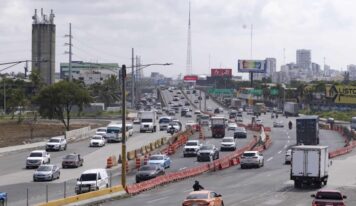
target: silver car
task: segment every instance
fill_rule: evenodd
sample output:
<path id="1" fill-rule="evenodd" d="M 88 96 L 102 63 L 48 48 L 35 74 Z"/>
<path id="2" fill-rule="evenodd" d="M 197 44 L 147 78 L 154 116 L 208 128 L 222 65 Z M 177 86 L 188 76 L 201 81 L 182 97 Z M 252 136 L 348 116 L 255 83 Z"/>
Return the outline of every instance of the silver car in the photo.
<path id="1" fill-rule="evenodd" d="M 55 179 L 59 179 L 60 177 L 60 169 L 58 166 L 54 165 L 42 165 L 38 167 L 38 168 L 35 172 L 33 176 L 33 180 L 34 182 L 39 181 L 51 181 Z"/>

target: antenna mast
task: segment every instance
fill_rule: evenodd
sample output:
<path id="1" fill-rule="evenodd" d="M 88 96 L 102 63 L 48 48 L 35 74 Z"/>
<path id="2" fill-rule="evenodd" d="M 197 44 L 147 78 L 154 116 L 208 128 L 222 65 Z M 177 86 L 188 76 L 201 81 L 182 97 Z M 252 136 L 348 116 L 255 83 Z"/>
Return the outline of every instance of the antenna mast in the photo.
<path id="1" fill-rule="evenodd" d="M 187 55 L 186 70 L 186 74 L 192 74 L 192 61 L 191 44 L 191 18 L 190 16 L 191 4 L 189 0 L 189 14 L 188 27 L 188 31 L 187 48 Z"/>

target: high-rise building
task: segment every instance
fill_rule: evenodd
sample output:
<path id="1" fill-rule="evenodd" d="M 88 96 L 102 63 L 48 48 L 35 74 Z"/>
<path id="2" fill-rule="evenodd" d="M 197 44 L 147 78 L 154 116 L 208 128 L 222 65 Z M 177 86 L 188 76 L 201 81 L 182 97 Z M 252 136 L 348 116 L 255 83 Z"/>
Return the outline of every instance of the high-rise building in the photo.
<path id="1" fill-rule="evenodd" d="M 41 11 L 40 18 L 37 14 L 37 10 L 35 10 L 35 15 L 31 18 L 33 19 L 32 28 L 32 71 L 38 71 L 44 83 L 49 84 L 53 84 L 55 81 L 55 37 L 56 27 L 53 21 L 55 16 L 52 10 L 49 16 L 43 14 L 43 8 Z"/>
<path id="2" fill-rule="evenodd" d="M 296 51 L 296 64 L 297 66 L 306 70 L 310 70 L 311 68 L 311 50 L 310 50 L 301 49 Z"/>
<path id="3" fill-rule="evenodd" d="M 274 73 L 275 75 L 276 71 L 276 59 L 274 58 L 266 58 L 265 61 L 266 72 L 264 73 L 255 73 L 254 75 L 254 79 L 257 80 L 263 80 L 263 78 L 271 78 L 271 80 Z"/>

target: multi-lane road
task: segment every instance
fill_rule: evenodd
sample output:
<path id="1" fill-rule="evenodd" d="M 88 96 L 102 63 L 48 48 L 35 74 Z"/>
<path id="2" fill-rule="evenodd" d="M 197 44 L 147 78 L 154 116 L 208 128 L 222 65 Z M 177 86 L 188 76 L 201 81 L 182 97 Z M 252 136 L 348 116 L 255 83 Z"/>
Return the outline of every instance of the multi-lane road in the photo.
<path id="1" fill-rule="evenodd" d="M 298 206 L 311 205 L 312 198 L 309 196 L 318 189 L 307 189 L 299 190 L 294 188 L 293 182 L 289 180 L 290 166 L 284 164 L 285 152 L 288 148 L 295 144 L 295 129 L 289 130 L 286 125 L 291 119 L 295 124 L 295 118 L 291 118 L 280 117 L 285 123 L 285 128 L 272 128 L 271 136 L 273 140 L 272 146 L 264 152 L 265 166 L 258 169 L 240 169 L 240 167 L 234 167 L 224 170 L 216 172 L 209 172 L 197 177 L 154 189 L 126 199 L 105 203 L 104 205 L 110 206 L 119 205 L 139 205 L 143 204 L 148 205 L 162 206 L 171 205 L 181 205 L 182 201 L 192 189 L 194 179 L 198 179 L 205 188 L 222 194 L 225 205 L 247 206 L 264 205 L 294 205 Z M 340 169 L 331 167 L 328 188 L 337 188 L 347 195 L 349 194 L 348 205 L 355 205 L 356 199 L 350 195 L 356 191 L 355 187 L 344 187 L 340 183 Z M 320 144 L 329 146 L 330 150 L 342 147 L 344 143 L 341 137 L 336 133 L 331 131 L 321 130 L 320 135 Z M 261 116 L 265 126 L 272 127 L 273 119 L 268 115 Z M 207 100 L 207 107 L 215 108 L 219 106 L 211 100 Z M 251 118 L 244 113 L 244 120 L 246 124 Z M 193 101 L 197 98 L 195 95 L 187 95 Z M 164 93 L 169 99 L 171 94 L 165 91 Z M 208 141 L 219 141 L 208 137 Z M 337 159 L 333 165 L 338 165 Z M 241 146 L 245 142 L 239 142 Z"/>
<path id="2" fill-rule="evenodd" d="M 226 205 L 284 205 L 291 200 L 292 205 L 310 202 L 309 193 L 312 191 L 302 191 L 294 190 L 293 185 L 289 178 L 289 166 L 283 164 L 285 151 L 295 143 L 295 130 L 290 130 L 286 128 L 274 128 L 271 133 L 273 143 L 270 149 L 264 152 L 265 166 L 259 169 L 240 170 L 238 166 L 226 170 L 212 173 L 207 173 L 198 177 L 205 188 L 215 190 L 223 195 Z M 32 182 L 32 177 L 34 170 L 25 169 L 25 160 L 30 151 L 22 151 L 15 153 L 4 154 L 0 159 L 1 168 L 0 173 L 0 191 L 6 191 L 9 195 L 8 205 L 26 205 L 28 189 L 29 205 L 46 201 L 46 186 L 48 190 L 48 200 L 64 197 L 64 187 L 66 196 L 73 195 L 76 180 L 84 170 L 95 168 L 105 168 L 107 157 L 112 154 L 117 155 L 121 153 L 121 144 L 108 144 L 102 148 L 90 148 L 88 139 L 78 142 L 69 144 L 67 151 L 51 152 L 51 162 L 55 164 L 60 165 L 62 159 L 66 154 L 74 152 L 81 154 L 84 158 L 84 166 L 77 169 L 61 169 L 61 178 L 52 182 Z M 181 182 L 163 187 L 126 199 L 115 202 L 106 203 L 106 205 L 136 205 L 145 203 L 149 205 L 178 205 L 191 190 L 193 179 Z M 135 125 L 135 133 L 128 141 L 128 150 L 137 148 L 163 136 L 170 136 L 164 131 L 153 133 L 137 133 L 138 129 Z M 176 171 L 201 164 L 194 158 L 184 158 L 181 148 L 172 157 L 172 166 L 166 172 Z M 326 145 L 333 149 L 343 146 L 344 142 L 335 132 L 321 130 L 321 144 Z M 116 168 L 109 171 L 111 178 L 112 186 L 120 183 L 120 170 Z M 205 127 L 206 143 L 215 144 L 218 148 L 221 140 L 211 138 L 211 131 Z M 240 148 L 245 145 L 251 140 L 253 133 L 249 131 L 247 139 L 239 139 L 237 144 Z M 173 95 L 177 92 L 171 93 L 166 90 L 161 93 L 167 102 L 173 101 Z M 265 126 L 272 126 L 273 120 L 269 115 L 262 115 L 262 119 Z M 206 102 L 206 106 L 214 109 L 220 106 L 209 98 Z M 135 171 L 128 174 L 127 181 L 129 185 L 135 182 Z M 189 118 L 181 117 L 179 113 L 175 116 L 180 119 L 183 124 L 196 117 Z M 251 122 L 251 117 L 244 113 L 244 124 Z M 187 94 L 192 103 L 199 97 L 193 94 Z M 282 118 L 286 126 L 289 120 L 295 121 L 295 118 Z M 202 93 L 203 99 L 201 109 L 205 109 L 204 100 L 206 95 Z M 221 157 L 229 152 L 220 152 Z M 227 132 L 227 136 L 232 136 L 232 132 Z M 227 110 L 222 114 L 228 115 Z M 200 108 L 197 103 L 195 108 Z M 192 138 L 198 138 L 197 134 Z"/>

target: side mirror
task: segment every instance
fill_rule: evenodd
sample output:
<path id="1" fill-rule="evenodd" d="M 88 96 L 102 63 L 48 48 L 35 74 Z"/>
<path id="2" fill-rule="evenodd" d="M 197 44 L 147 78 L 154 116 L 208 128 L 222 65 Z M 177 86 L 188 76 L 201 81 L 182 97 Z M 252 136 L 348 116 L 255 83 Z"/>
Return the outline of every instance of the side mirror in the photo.
<path id="1" fill-rule="evenodd" d="M 315 198 L 317 196 L 314 194 L 312 194 L 311 197 Z"/>
<path id="2" fill-rule="evenodd" d="M 222 197 L 222 195 L 221 194 L 217 194 L 216 197 Z"/>

